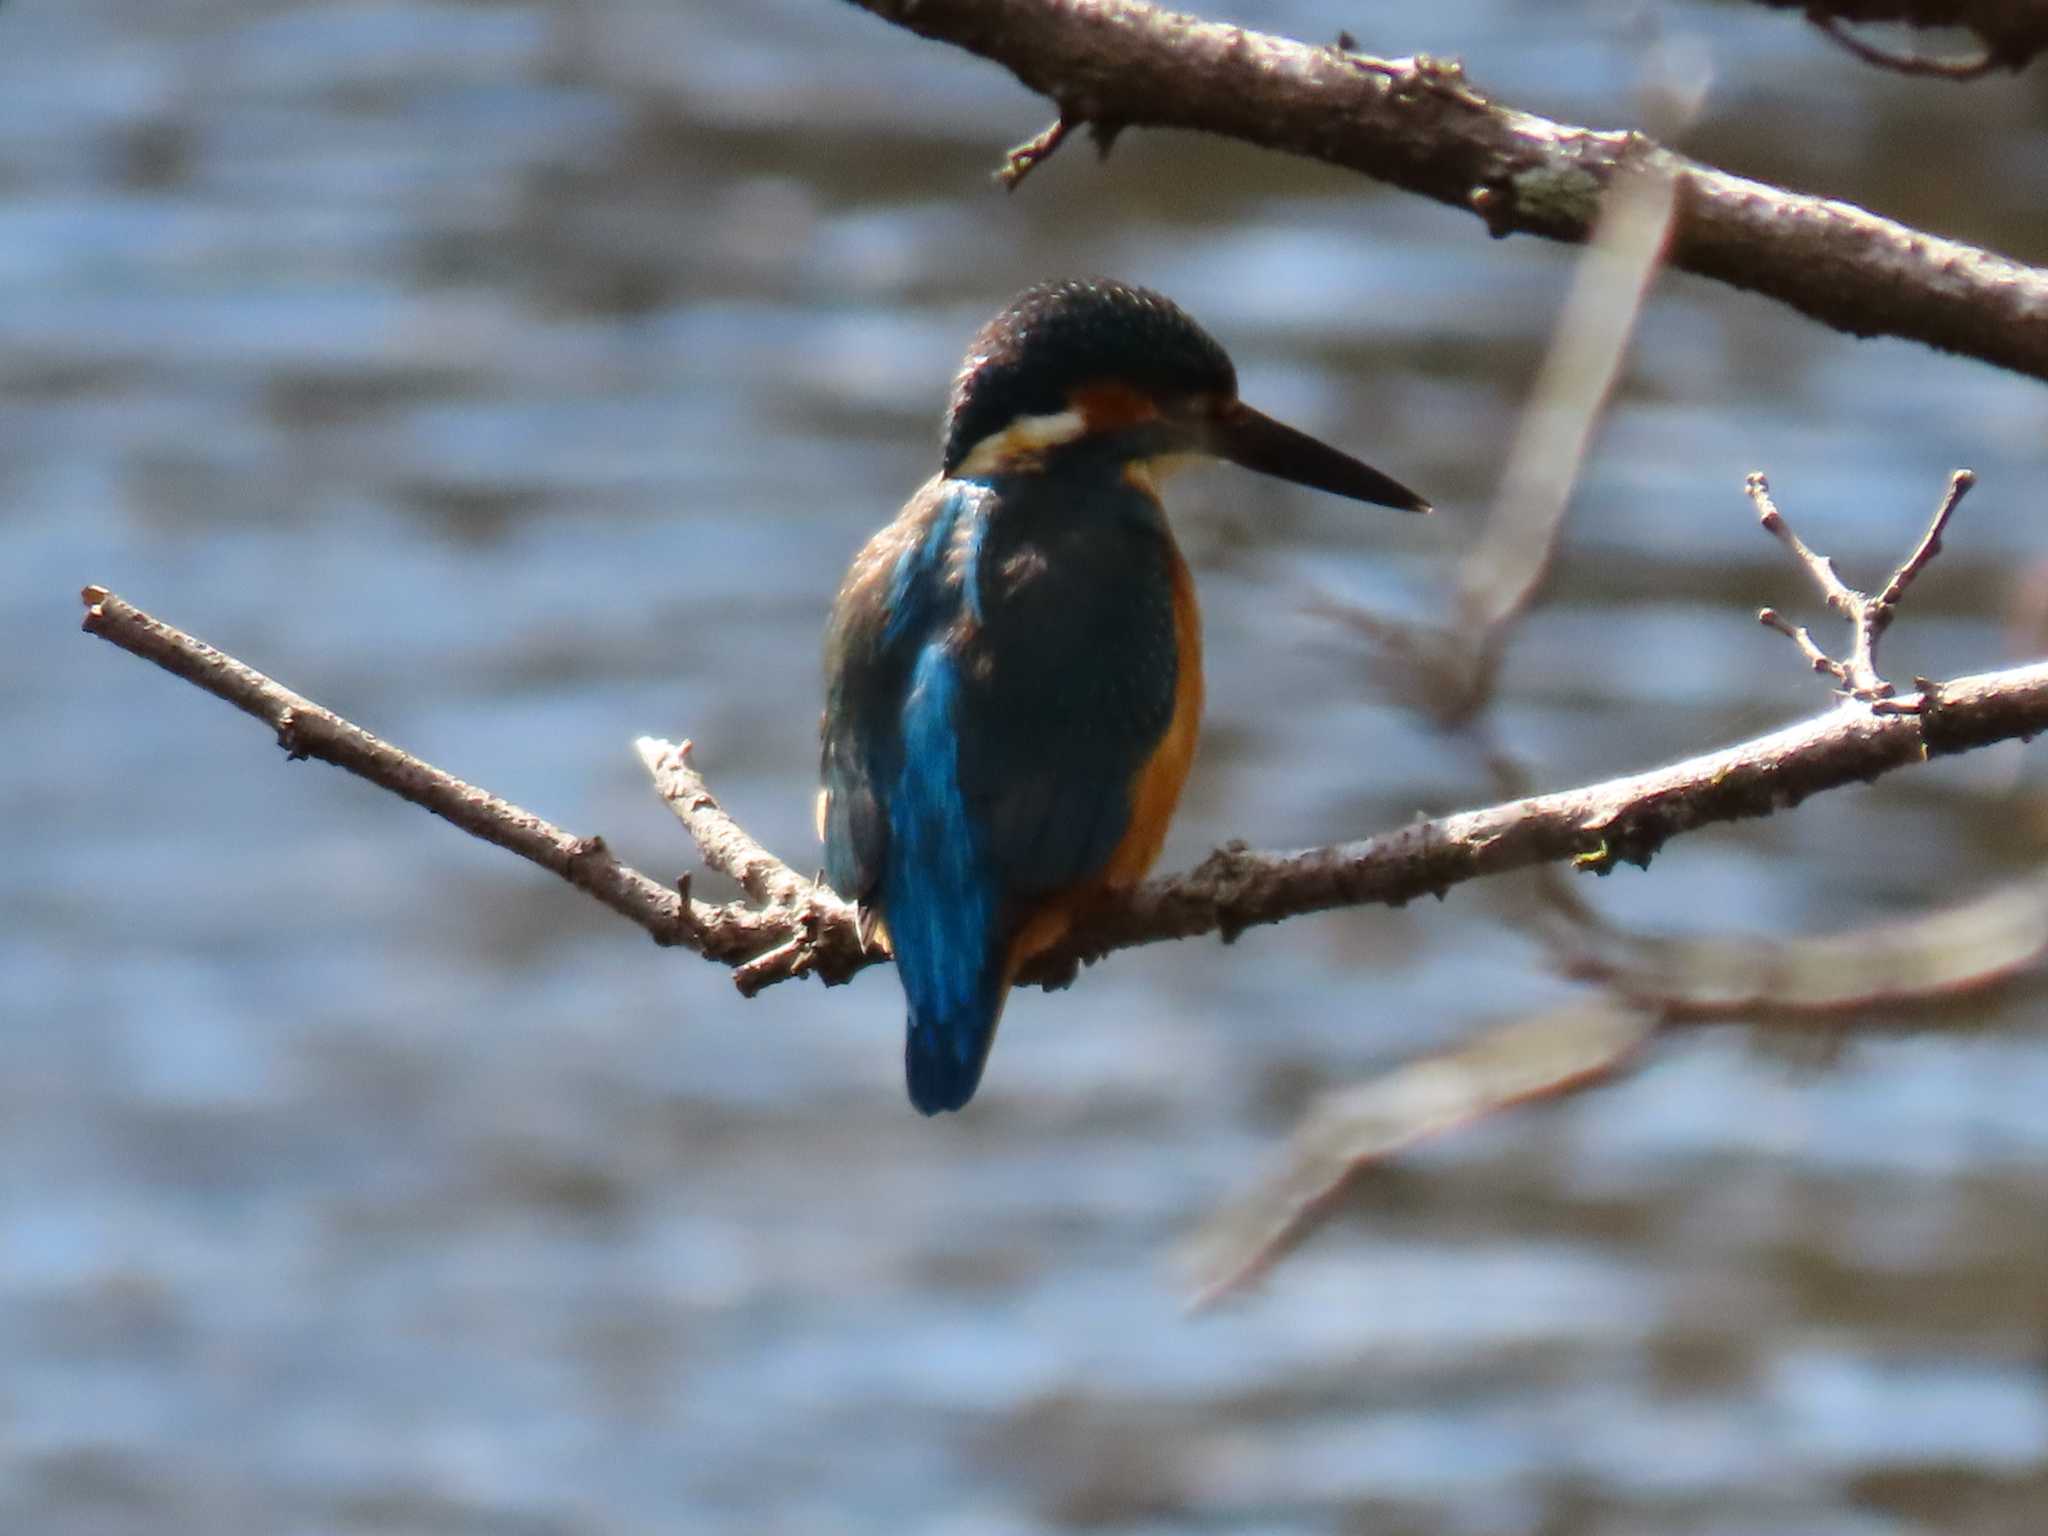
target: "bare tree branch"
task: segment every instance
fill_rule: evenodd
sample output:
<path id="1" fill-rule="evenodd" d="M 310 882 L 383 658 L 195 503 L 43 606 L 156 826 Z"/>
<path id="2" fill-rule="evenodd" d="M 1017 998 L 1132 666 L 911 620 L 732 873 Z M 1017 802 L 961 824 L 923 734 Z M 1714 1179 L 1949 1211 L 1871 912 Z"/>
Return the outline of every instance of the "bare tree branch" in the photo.
<path id="1" fill-rule="evenodd" d="M 1831 607 L 1850 623 L 1853 643 L 1847 660 L 1836 660 L 1821 649 L 1806 628 L 1789 623 L 1773 607 L 1760 610 L 1758 620 L 1792 640 L 1815 671 L 1834 676 L 1845 693 L 1870 703 L 1891 699 L 1896 690 L 1876 671 L 1876 649 L 1896 616 L 1899 603 L 1912 583 L 1940 552 L 1943 533 L 1958 504 L 1976 482 L 1972 470 L 1956 470 L 1928 527 L 1915 549 L 1893 572 L 1885 587 L 1874 598 L 1844 584 L 1830 559 L 1812 552 L 1798 537 L 1775 504 L 1762 473 L 1749 475 L 1745 488 L 1757 511 L 1761 527 L 1778 538 L 1806 570 Z M 1880 704 L 1880 712 L 1903 706 Z"/>
<path id="2" fill-rule="evenodd" d="M 709 867 L 734 878 L 756 903 L 769 906 L 796 906 L 810 899 L 817 887 L 771 854 L 724 811 L 690 759 L 691 742 L 674 743 L 642 736 L 633 744 L 662 799 L 683 824 Z"/>
<path id="3" fill-rule="evenodd" d="M 1478 538 L 1457 565 L 1447 620 L 1434 624 L 1389 620 L 1329 594 L 1316 598 L 1310 610 L 1345 624 L 1372 648 L 1371 673 L 1388 693 L 1439 731 L 1464 734 L 1499 766 L 1506 766 L 1481 729 L 1512 634 L 1540 595 L 1554 561 L 1582 463 L 1624 360 L 1644 301 L 1655 277 L 1674 207 L 1672 176 L 1660 167 L 1644 167 L 1619 182 L 1583 255 L 1508 453 L 1498 491 Z"/>
<path id="4" fill-rule="evenodd" d="M 1800 629 L 1801 648 L 1848 691 L 1835 712 L 1738 747 L 1646 774 L 1418 824 L 1383 839 L 1283 856 L 1223 848 L 1189 875 L 1149 885 L 1091 916 L 1069 947 L 1035 966 L 1027 979 L 1063 983 L 1081 959 L 1140 942 L 1247 926 L 1329 906 L 1405 899 L 1480 875 L 1534 867 L 1545 877 L 1544 936 L 1568 974 L 1603 988 L 1589 1001 L 1492 1028 L 1452 1049 L 1325 1096 L 1302 1122 L 1277 1170 L 1205 1226 L 1187 1252 L 1201 1308 L 1250 1286 L 1333 1213 L 1351 1184 L 1416 1142 L 1518 1105 L 1577 1092 L 1628 1068 L 1661 1031 L 1684 1024 L 1750 1021 L 1807 1025 L 1864 1008 L 1956 996 L 1998 982 L 2048 951 L 2048 882 L 2017 886 L 1906 924 L 1814 940 L 1657 939 L 1632 934 L 1600 918 L 1559 877 L 1555 860 L 1603 873 L 1622 859 L 1644 864 L 1664 839 L 1697 825 L 1768 813 L 1817 792 L 1926 757 L 2048 728 L 2048 663 L 1919 689 L 1902 701 L 1876 672 L 1875 647 L 1913 581 L 1940 552 L 1943 531 L 1974 476 L 1958 470 L 1922 538 L 1874 598 L 1853 589 L 1791 530 L 1759 474 L 1747 483 L 1762 526 L 1782 541 L 1853 630 L 1851 662 L 1835 663 Z M 269 722 L 292 757 L 321 756 L 575 882 L 667 944 L 681 944 L 728 965 L 742 994 L 810 973 L 838 982 L 879 957 L 851 907 L 774 857 L 721 809 L 682 745 L 642 737 L 635 749 L 710 866 L 734 877 L 759 906 L 704 904 L 619 864 L 598 838 L 578 838 L 402 753 L 199 641 L 90 586 L 85 627 Z M 1506 489 L 1495 519 L 1527 518 L 1526 534 L 1501 545 L 1529 575 L 1502 605 L 1465 615 L 1482 636 L 1510 630 L 1527 605 L 1557 535 L 1572 473 L 1555 463 Z M 1625 319 L 1605 329 L 1591 383 L 1556 413 L 1562 453 L 1575 464 L 1627 334 Z M 1655 261 L 1656 217 L 1627 240 L 1638 273 Z M 1481 745 L 1477 713 L 1491 692 L 1490 679 L 1450 727 Z M 1521 766 L 1490 752 L 1500 783 L 1519 787 Z M 1633 314 L 1642 284 L 1626 283 L 1620 308 Z"/>
<path id="5" fill-rule="evenodd" d="M 1343 906 L 1408 901 L 1477 878 L 1561 860 L 1602 874 L 1622 862 L 1645 864 L 1667 839 L 1702 826 L 1773 813 L 1825 790 L 1862 782 L 1925 759 L 2048 730 L 2048 662 L 1923 685 L 1894 715 L 1852 703 L 1758 739 L 1649 772 L 1413 824 L 1382 837 L 1293 853 L 1259 853 L 1232 843 L 1185 875 L 1148 883 L 1084 918 L 1066 944 L 1028 969 L 1025 980 L 1057 984 L 1071 978 L 1077 961 L 1140 944 L 1219 932 L 1229 939 L 1250 926 Z M 269 724 L 290 756 L 318 757 L 380 785 L 576 884 L 666 944 L 680 945 L 731 967 L 744 991 L 811 972 L 836 983 L 883 957 L 866 945 L 851 908 L 789 869 L 760 876 L 791 902 L 762 908 L 708 903 L 675 893 L 615 860 L 599 838 L 575 836 L 403 752 L 96 586 L 84 590 L 86 630 L 159 665 Z M 658 743 L 645 750 L 662 759 L 672 750 Z"/>
<path id="6" fill-rule="evenodd" d="M 599 837 L 580 837 L 407 754 L 211 646 L 132 607 L 103 588 L 89 585 L 81 594 L 86 607 L 84 629 L 183 678 L 271 726 L 290 759 L 316 758 L 336 765 L 446 819 L 459 828 L 518 855 L 569 881 L 641 927 L 660 944 L 684 946 L 724 964 L 739 962 L 787 938 L 787 916 L 693 900 L 618 862 Z"/>
<path id="7" fill-rule="evenodd" d="M 1062 116 L 1037 135 L 1007 151 L 1005 166 L 996 173 L 997 179 L 1006 189 L 1014 191 L 1040 162 L 1048 158 L 1062 146 L 1071 126 L 1067 119 Z"/>
<path id="8" fill-rule="evenodd" d="M 1809 13 L 1809 19 L 1821 33 L 1853 56 L 1875 67 L 1902 75 L 1965 82 L 1981 78 L 1998 65 L 1998 57 L 1988 48 L 1973 57 L 1953 58 L 1894 52 L 1867 41 L 1856 33 L 1838 16 Z"/>
<path id="9" fill-rule="evenodd" d="M 1582 932 L 1569 974 L 1599 983 L 1672 1025 L 1743 1023 L 1805 1029 L 1841 1023 L 1846 1016 L 1883 1010 L 1886 1016 L 1970 995 L 2005 981 L 2048 954 L 2048 880 L 2036 878 L 1995 887 L 1967 900 L 1892 922 L 1816 936 L 1662 937 L 1623 932 L 1608 926 L 1595 937 Z"/>
<path id="10" fill-rule="evenodd" d="M 1998 67 L 2018 72 L 2048 47 L 2048 7 L 2035 0 L 1754 0 L 1768 8 L 1800 11 L 1810 23 L 1864 61 L 1901 73 L 1954 80 L 1973 80 Z M 1972 32 L 1983 46 L 1977 58 L 1950 59 L 1893 52 L 1875 46 L 1848 30 L 1852 25 L 1901 24 L 1922 29 L 1957 29 Z"/>
<path id="11" fill-rule="evenodd" d="M 1575 1093 L 1632 1066 L 1659 1032 L 1684 1024 L 1749 1022 L 1809 1029 L 1869 1008 L 1895 1019 L 1901 1009 L 1993 987 L 2048 952 L 2048 881 L 2024 882 L 1910 921 L 1818 938 L 1666 938 L 1637 935 L 1594 910 L 1551 864 L 1532 871 L 1541 900 L 1521 919 L 1550 950 L 1561 973 L 1603 989 L 1589 1000 L 1494 1027 L 1451 1049 L 1325 1095 L 1311 1108 L 1275 1170 L 1203 1227 L 1186 1252 L 1198 1308 L 1214 1305 L 1258 1280 L 1333 1213 L 1350 1186 L 1408 1147 L 1460 1125 L 1528 1103 Z M 1914 580 L 1940 552 L 1943 532 L 1975 475 L 1958 470 L 1926 530 L 1875 599 L 1847 586 L 1830 561 L 1801 542 L 1772 500 L 1762 474 L 1748 476 L 1747 490 L 1764 530 L 1778 538 L 1852 630 L 1853 650 L 1847 664 L 1826 655 L 1808 633 L 1764 609 L 1763 621 L 1792 637 L 1816 669 L 1838 678 L 1851 710 L 1877 715 L 1920 708 L 1920 701 L 1899 701 L 1876 671 L 1875 647 Z M 1551 494 L 1501 496 L 1492 522 L 1520 521 L 1522 536 L 1489 540 L 1519 554 L 1515 570 L 1540 570 L 1562 524 Z M 1485 742 L 1483 712 L 1492 690 L 1483 686 L 1450 725 L 1483 753 L 1496 783 L 1508 794 L 1521 793 L 1528 775 L 1520 763 Z M 1576 463 L 1599 406 L 1599 392 L 1586 387 L 1576 396 L 1580 409 L 1555 413 L 1556 452 Z M 1603 369 L 1613 369 L 1642 285 L 1616 284 Z M 1523 594 L 1502 610 L 1502 629 L 1511 628 Z M 1533 438 L 1542 409 L 1533 404 L 1522 435 Z"/>
<path id="12" fill-rule="evenodd" d="M 1493 1027 L 1456 1046 L 1324 1095 L 1310 1108 L 1273 1170 L 1207 1221 L 1181 1252 L 1198 1311 L 1250 1288 L 1339 1209 L 1346 1194 L 1375 1169 L 1420 1143 L 1503 1111 L 1580 1092 L 1636 1067 L 1657 1038 L 1677 1027 L 1739 1023 L 1797 1029 L 1841 1027 L 1855 1016 L 1882 1009 L 1870 1023 L 1899 1019 L 1901 1009 L 1953 1000 L 1998 985 L 2048 954 L 2048 880 L 2003 886 L 1966 903 L 1898 923 L 1812 938 L 1649 938 L 1598 925 L 1598 948 L 1587 948 L 1588 930 L 1573 933 L 1579 956 L 1571 974 L 1605 989 L 1580 1001 Z"/>
<path id="13" fill-rule="evenodd" d="M 1456 1047 L 1323 1096 L 1299 1125 L 1275 1171 L 1208 1221 L 1179 1254 L 1192 1285 L 1191 1310 L 1204 1310 L 1247 1289 L 1332 1215 L 1343 1196 L 1363 1175 L 1422 1142 L 1510 1108 L 1567 1094 L 1608 1079 L 1631 1062 L 1657 1031 L 1658 1018 L 1615 997 L 1599 997 L 1491 1029 Z"/>
<path id="14" fill-rule="evenodd" d="M 1137 0 L 854 0 L 885 20 L 995 61 L 1056 104 L 1062 123 L 1200 129 L 1319 159 L 1480 215 L 1495 236 L 1522 232 L 1575 243 L 1588 237 L 1606 193 L 1624 166 L 1646 162 L 1666 167 L 1677 181 L 1677 209 L 1667 254 L 1668 265 L 1771 297 L 1852 336 L 1895 335 L 2048 380 L 2048 273 L 1974 247 L 1920 232 L 1845 203 L 1787 192 L 1679 157 L 1634 132 L 1602 132 L 1561 124 L 1494 103 L 1474 89 L 1457 63 L 1419 57 L 1387 60 L 1198 20 Z"/>

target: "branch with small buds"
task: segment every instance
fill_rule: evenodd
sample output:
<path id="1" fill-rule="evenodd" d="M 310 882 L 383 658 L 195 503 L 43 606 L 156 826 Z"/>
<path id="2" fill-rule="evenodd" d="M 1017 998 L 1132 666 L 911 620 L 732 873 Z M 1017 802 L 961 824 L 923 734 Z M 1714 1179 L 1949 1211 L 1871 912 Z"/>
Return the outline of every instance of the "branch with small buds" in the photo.
<path id="1" fill-rule="evenodd" d="M 1831 559 L 1815 553 L 1798 537 L 1774 502 L 1764 475 L 1755 472 L 1746 479 L 1746 491 L 1757 511 L 1761 526 L 1780 540 L 1806 570 L 1828 605 L 1851 624 L 1852 644 L 1846 660 L 1838 660 L 1821 649 L 1807 628 L 1791 623 L 1772 607 L 1760 609 L 1759 622 L 1792 640 L 1815 671 L 1836 678 L 1840 692 L 1891 714 L 1909 709 L 1894 698 L 1896 689 L 1876 671 L 1876 647 L 1896 616 L 1898 606 L 1911 584 L 1940 552 L 1942 537 L 1957 506 L 1977 481 L 1972 470 L 1955 470 L 1924 536 L 1875 597 L 1849 587 L 1838 574 Z M 1929 685 L 1921 679 L 1918 684 L 1924 696 Z"/>

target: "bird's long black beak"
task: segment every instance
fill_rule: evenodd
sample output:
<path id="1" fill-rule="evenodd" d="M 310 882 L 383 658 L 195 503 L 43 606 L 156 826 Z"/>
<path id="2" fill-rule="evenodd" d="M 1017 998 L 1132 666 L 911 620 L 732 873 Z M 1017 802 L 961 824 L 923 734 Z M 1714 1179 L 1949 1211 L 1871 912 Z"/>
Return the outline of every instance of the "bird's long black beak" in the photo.
<path id="1" fill-rule="evenodd" d="M 1431 503 L 1392 478 L 1329 445 L 1235 400 L 1223 404 L 1205 423 L 1203 447 L 1214 455 L 1257 472 L 1363 502 L 1419 513 L 1431 512 Z"/>

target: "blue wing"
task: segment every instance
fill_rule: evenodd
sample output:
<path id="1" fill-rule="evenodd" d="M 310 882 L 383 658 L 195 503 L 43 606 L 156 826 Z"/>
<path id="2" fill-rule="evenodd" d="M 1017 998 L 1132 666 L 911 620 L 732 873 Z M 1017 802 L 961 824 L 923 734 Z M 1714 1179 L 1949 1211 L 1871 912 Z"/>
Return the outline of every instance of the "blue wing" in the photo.
<path id="1" fill-rule="evenodd" d="M 886 815 L 890 837 L 880 892 L 909 1008 L 906 1068 L 912 1102 L 926 1114 L 961 1107 L 973 1095 L 992 1045 L 1006 989 L 1000 877 L 961 789 L 957 707 L 961 676 L 944 640 L 933 639 L 920 651 L 902 713 L 903 751 Z"/>
<path id="2" fill-rule="evenodd" d="M 925 1113 L 960 1107 L 972 1096 L 989 1053 L 1007 987 L 1008 935 L 1042 898 L 1084 884 L 1104 868 L 1131 825 L 1132 784 L 1172 719 L 1177 664 L 1167 537 L 1156 503 L 1136 489 L 1080 511 L 1035 482 L 1006 482 L 1002 497 L 977 481 L 933 481 L 862 552 L 842 589 L 828 637 L 822 828 L 830 883 L 886 920 L 909 1008 L 906 1062 L 912 1100 Z"/>
<path id="3" fill-rule="evenodd" d="M 957 601 L 948 601 L 940 566 L 961 510 L 960 483 L 932 480 L 915 495 L 898 518 L 875 535 L 857 557 L 838 595 L 826 640 L 827 701 L 822 724 L 822 800 L 820 819 L 828 881 L 845 898 L 870 905 L 876 898 L 890 841 L 887 802 L 902 764 L 905 705 L 919 651 L 944 628 Z"/>
<path id="4" fill-rule="evenodd" d="M 988 1055 L 1003 997 L 1000 877 L 963 793 L 959 775 L 957 646 L 973 616 L 972 564 L 982 486 L 934 481 L 860 555 L 840 595 L 827 643 L 828 696 L 824 730 L 822 826 L 829 880 L 841 893 L 879 911 L 886 922 L 909 1008 L 906 1064 L 911 1100 L 925 1114 L 960 1107 L 971 1097 Z"/>

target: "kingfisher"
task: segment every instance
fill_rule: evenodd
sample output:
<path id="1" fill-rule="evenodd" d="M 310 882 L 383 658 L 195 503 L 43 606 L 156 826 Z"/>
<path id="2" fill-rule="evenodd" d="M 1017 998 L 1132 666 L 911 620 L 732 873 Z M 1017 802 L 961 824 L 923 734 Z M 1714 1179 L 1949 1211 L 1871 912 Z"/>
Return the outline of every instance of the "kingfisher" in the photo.
<path id="1" fill-rule="evenodd" d="M 1167 297 L 1121 282 L 1093 278 L 1040 284 L 1019 295 L 976 334 L 949 392 L 940 469 L 860 551 L 840 588 L 828 628 L 819 825 L 828 883 L 860 909 L 864 932 L 892 950 L 907 1001 L 906 1072 L 910 1101 L 925 1115 L 961 1109 L 977 1091 L 1011 984 L 1027 961 L 1058 943 L 1088 907 L 1139 882 L 1158 857 L 1195 750 L 1204 692 L 1196 589 L 1166 520 L 1158 485 L 1174 466 L 1206 456 L 1358 501 L 1423 513 L 1430 504 L 1385 474 L 1240 402 L 1234 364 L 1218 342 Z"/>

